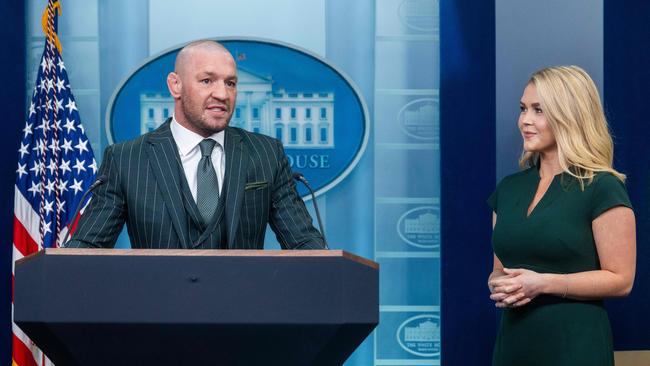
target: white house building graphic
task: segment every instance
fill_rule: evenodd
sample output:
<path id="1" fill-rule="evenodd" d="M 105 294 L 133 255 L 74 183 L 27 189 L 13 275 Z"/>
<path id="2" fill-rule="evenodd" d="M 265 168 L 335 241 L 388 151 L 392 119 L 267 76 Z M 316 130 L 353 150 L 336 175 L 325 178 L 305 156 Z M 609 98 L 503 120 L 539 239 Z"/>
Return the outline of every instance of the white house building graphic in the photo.
<path id="1" fill-rule="evenodd" d="M 440 232 L 440 227 L 439 220 L 438 216 L 432 213 L 428 212 L 417 216 L 419 217 L 412 219 L 404 219 L 404 232 L 407 234 L 432 234 Z"/>
<path id="2" fill-rule="evenodd" d="M 416 327 L 405 327 L 404 341 L 408 342 L 435 342 L 440 341 L 440 332 L 439 325 L 429 320 L 419 323 Z"/>
<path id="3" fill-rule="evenodd" d="M 439 119 L 437 115 L 438 105 L 437 99 L 428 98 L 417 100 L 407 104 L 400 112 L 399 118 L 405 131 L 413 137 L 429 140 L 433 140 L 435 144 L 439 142 L 439 137 L 436 131 L 439 131 Z"/>
<path id="4" fill-rule="evenodd" d="M 230 125 L 274 137 L 281 141 L 286 148 L 334 148 L 334 92 L 288 92 L 283 89 L 273 90 L 273 80 L 269 77 L 262 77 L 239 67 L 238 76 L 238 93 L 236 105 Z M 140 98 L 141 122 L 141 133 L 152 131 L 173 114 L 173 98 L 167 93 L 141 93 Z"/>

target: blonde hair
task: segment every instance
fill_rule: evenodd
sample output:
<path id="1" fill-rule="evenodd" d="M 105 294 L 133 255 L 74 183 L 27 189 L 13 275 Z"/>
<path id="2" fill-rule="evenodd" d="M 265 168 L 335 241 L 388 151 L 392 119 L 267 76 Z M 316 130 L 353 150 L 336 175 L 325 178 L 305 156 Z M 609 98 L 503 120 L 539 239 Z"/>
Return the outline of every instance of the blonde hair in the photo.
<path id="1" fill-rule="evenodd" d="M 528 82 L 535 86 L 545 115 L 556 141 L 560 166 L 565 172 L 578 179 L 582 188 L 591 183 L 597 172 L 609 172 L 623 182 L 626 176 L 613 168 L 613 143 L 597 89 L 592 79 L 582 68 L 575 66 L 556 66 L 542 69 L 534 73 Z M 519 163 L 522 168 L 534 166 L 539 160 L 539 153 L 523 151 Z"/>

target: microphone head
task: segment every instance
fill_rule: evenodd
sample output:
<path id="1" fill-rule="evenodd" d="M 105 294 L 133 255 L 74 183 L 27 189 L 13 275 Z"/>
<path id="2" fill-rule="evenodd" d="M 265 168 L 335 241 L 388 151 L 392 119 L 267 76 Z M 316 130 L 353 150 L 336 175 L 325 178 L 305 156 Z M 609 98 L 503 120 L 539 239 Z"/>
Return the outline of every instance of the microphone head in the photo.
<path id="1" fill-rule="evenodd" d="M 302 181 L 304 178 L 303 174 L 299 172 L 293 172 L 292 175 L 294 179 L 298 181 Z"/>
<path id="2" fill-rule="evenodd" d="M 94 189 L 103 184 L 108 180 L 108 177 L 105 175 L 100 175 L 100 176 L 96 178 L 89 188 L 89 191 Z"/>

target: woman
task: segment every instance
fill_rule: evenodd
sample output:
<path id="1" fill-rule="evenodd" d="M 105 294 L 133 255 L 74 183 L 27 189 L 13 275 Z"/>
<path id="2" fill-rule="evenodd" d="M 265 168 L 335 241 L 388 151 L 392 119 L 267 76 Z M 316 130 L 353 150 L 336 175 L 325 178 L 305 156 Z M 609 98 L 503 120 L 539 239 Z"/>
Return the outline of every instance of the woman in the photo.
<path id="1" fill-rule="evenodd" d="M 496 307 L 504 309 L 493 355 L 493 365 L 595 366 L 600 365 L 613 365 L 612 337 L 608 318 L 602 303 L 602 298 L 626 296 L 631 290 L 634 281 L 636 254 L 635 219 L 624 184 L 625 176 L 612 168 L 613 146 L 596 87 L 587 73 L 578 66 L 546 68 L 534 73 L 524 91 L 520 104 L 521 112 L 517 123 L 523 138 L 523 154 L 519 164 L 524 170 L 504 178 L 488 201 L 493 210 L 493 233 L 494 265 L 488 284 Z"/>

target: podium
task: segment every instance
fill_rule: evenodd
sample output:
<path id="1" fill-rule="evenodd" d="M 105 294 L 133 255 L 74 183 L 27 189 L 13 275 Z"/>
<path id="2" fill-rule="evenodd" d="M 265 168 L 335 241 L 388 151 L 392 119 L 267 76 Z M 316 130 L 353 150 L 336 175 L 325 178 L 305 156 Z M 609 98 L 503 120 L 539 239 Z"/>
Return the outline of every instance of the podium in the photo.
<path id="1" fill-rule="evenodd" d="M 378 323 L 378 264 L 343 251 L 162 250 L 71 249 L 47 249 L 18 261 L 15 268 L 14 321 L 57 365 L 341 365 Z"/>

